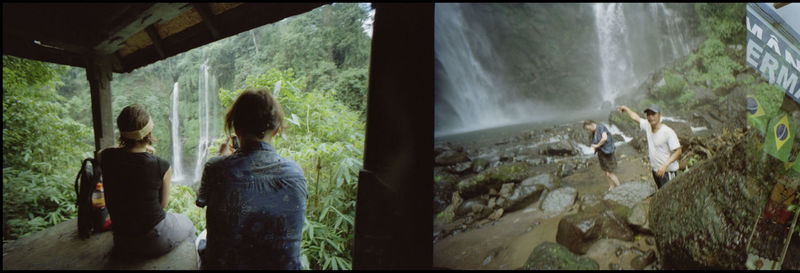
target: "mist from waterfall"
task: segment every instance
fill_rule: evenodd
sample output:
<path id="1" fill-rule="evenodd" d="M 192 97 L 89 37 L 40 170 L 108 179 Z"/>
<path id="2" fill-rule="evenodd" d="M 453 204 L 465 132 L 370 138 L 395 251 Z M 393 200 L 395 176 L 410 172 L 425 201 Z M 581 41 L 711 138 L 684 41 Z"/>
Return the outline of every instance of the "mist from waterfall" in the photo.
<path id="1" fill-rule="evenodd" d="M 689 54 L 702 41 L 693 4 L 663 3 L 576 3 L 554 4 L 541 3 L 515 4 L 446 3 L 435 5 L 434 31 L 435 73 L 434 136 L 438 136 L 520 123 L 582 118 L 587 115 L 605 112 L 622 100 L 638 99 L 645 94 L 636 88 L 665 65 Z"/>
<path id="2" fill-rule="evenodd" d="M 173 173 L 172 176 L 172 181 L 180 181 L 184 180 L 184 175 L 182 165 L 182 143 L 180 140 L 179 128 L 180 120 L 178 115 L 179 103 L 178 99 L 179 97 L 179 82 L 174 82 L 173 91 L 171 95 L 171 99 L 172 101 L 170 118 L 171 128 Z"/>
<path id="3" fill-rule="evenodd" d="M 464 132 L 485 128 L 500 126 L 535 118 L 529 115 L 531 107 L 541 110 L 550 109 L 548 105 L 535 102 L 519 96 L 514 87 L 500 79 L 492 71 L 492 67 L 502 66 L 499 56 L 483 28 L 472 28 L 462 12 L 460 4 L 435 4 L 434 45 L 436 66 L 435 89 L 435 134 Z M 450 127 L 451 122 L 459 125 Z M 449 120 L 446 124 L 441 120 Z"/>

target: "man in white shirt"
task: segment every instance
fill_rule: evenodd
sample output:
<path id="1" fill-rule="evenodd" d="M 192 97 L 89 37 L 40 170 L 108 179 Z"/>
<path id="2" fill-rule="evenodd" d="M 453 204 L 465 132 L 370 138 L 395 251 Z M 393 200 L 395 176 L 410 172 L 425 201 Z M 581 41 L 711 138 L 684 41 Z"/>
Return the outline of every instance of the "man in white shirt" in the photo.
<path id="1" fill-rule="evenodd" d="M 621 112 L 626 112 L 630 118 L 639 123 L 641 129 L 646 132 L 647 138 L 649 156 L 653 177 L 659 190 L 670 180 L 676 176 L 679 167 L 677 161 L 682 151 L 677 135 L 671 128 L 661 122 L 661 113 L 657 105 L 651 105 L 644 111 L 646 115 L 646 119 L 640 118 L 638 114 L 632 111 L 627 107 L 623 105 L 617 109 Z"/>

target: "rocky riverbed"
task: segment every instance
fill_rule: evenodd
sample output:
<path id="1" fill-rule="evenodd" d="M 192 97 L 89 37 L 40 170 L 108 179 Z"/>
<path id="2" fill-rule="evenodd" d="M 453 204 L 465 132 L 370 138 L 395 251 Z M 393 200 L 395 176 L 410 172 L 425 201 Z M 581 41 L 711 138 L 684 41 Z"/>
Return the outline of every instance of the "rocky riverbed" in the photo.
<path id="1" fill-rule="evenodd" d="M 650 173 L 644 136 L 632 121 L 616 112 L 609 112 L 607 120 L 597 120 L 611 126 L 617 149 L 616 154 L 618 165 L 616 172 L 622 185 L 609 192 L 607 183 L 596 156 L 589 152 L 589 132 L 582 128 L 582 121 L 546 126 L 529 125 L 437 139 L 434 150 L 434 267 L 468 269 L 661 269 L 662 265 L 649 216 L 650 201 L 657 191 Z M 677 132 L 684 150 L 680 163 L 682 173 L 712 157 L 742 137 L 742 130 L 725 127 L 696 129 L 708 123 L 692 124 L 691 118 L 676 116 L 663 121 Z"/>

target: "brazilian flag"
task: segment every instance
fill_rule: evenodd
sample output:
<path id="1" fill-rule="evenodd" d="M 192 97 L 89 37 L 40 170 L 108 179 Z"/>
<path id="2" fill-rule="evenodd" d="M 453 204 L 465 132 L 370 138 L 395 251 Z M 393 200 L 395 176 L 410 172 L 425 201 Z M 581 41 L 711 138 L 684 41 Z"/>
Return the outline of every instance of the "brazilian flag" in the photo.
<path id="1" fill-rule="evenodd" d="M 761 105 L 757 99 L 754 95 L 746 95 L 747 109 L 747 118 L 749 122 L 752 126 L 756 128 L 763 134 L 765 130 L 767 123 L 767 117 Z"/>
<path id="2" fill-rule="evenodd" d="M 787 113 L 783 112 L 772 119 L 767 127 L 767 134 L 764 147 L 765 152 L 777 158 L 783 162 L 787 162 L 791 151 L 795 130 L 795 126 Z"/>

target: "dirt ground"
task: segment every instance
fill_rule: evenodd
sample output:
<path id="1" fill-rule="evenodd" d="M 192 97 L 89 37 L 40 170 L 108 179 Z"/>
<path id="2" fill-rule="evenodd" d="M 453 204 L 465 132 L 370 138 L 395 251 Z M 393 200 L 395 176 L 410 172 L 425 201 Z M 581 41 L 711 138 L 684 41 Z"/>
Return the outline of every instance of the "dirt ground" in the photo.
<path id="1" fill-rule="evenodd" d="M 523 265 L 534 248 L 544 241 L 556 242 L 556 234 L 559 221 L 565 216 L 576 213 L 578 209 L 577 203 L 564 213 L 545 213 L 539 209 L 539 201 L 523 209 L 503 215 L 499 220 L 485 224 L 478 228 L 465 231 L 440 240 L 434 244 L 434 267 L 456 269 L 517 269 Z M 608 270 L 611 263 L 618 263 L 621 269 L 631 269 L 630 260 L 637 256 L 634 247 L 645 252 L 656 247 L 646 244 L 647 238 L 652 236 L 638 234 L 633 242 L 629 242 L 613 239 L 600 239 L 583 256 L 593 258 L 598 263 L 601 270 Z M 560 186 L 570 186 L 578 189 L 578 197 L 590 195 L 602 196 L 609 187 L 596 159 L 592 159 L 588 168 L 578 170 L 572 175 L 562 178 Z M 618 164 L 616 174 L 622 183 L 633 181 L 652 180 L 646 155 L 642 155 L 628 145 L 619 145 L 616 154 Z M 618 249 L 622 249 L 620 256 L 616 253 Z"/>

